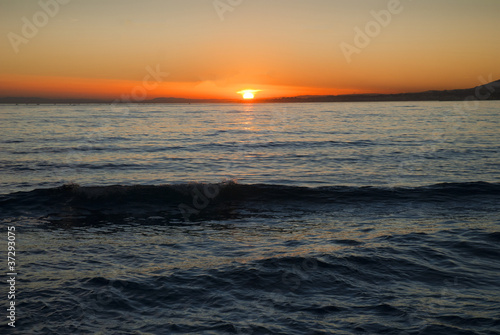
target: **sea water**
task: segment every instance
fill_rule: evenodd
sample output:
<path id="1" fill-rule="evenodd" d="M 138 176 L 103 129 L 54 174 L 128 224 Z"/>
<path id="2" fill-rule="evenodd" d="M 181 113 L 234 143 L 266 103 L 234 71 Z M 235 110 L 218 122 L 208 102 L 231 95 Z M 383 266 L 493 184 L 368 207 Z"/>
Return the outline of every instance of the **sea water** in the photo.
<path id="1" fill-rule="evenodd" d="M 16 257 L 16 332 L 28 334 L 500 334 L 500 102 L 429 102 L 262 104 L 153 104 L 0 106 L 0 215 L 3 255 L 7 258 L 8 227 L 15 227 Z M 2 327 L 8 331 L 8 286 L 2 284 L 1 299 L 5 316 Z M 2 272 L 8 273 L 6 258 Z"/>

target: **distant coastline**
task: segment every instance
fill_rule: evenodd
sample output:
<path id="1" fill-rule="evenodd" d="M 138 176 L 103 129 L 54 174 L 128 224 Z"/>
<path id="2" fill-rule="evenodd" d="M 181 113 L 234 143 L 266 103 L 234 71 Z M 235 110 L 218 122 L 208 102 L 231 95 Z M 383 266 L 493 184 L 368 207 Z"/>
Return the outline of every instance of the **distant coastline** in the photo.
<path id="1" fill-rule="evenodd" d="M 332 95 L 316 95 L 259 99 L 254 99 L 249 102 L 254 103 L 303 103 L 326 102 L 379 102 L 402 101 L 458 101 L 473 98 L 476 100 L 500 100 L 500 80 L 498 80 L 487 84 L 467 89 L 461 89 L 434 91 L 430 91 L 411 93 L 377 94 L 378 93 L 368 94 Z M 152 104 L 163 103 L 179 104 L 200 103 L 250 103 L 239 99 L 193 99 L 169 97 L 151 99 L 139 101 L 122 101 L 119 99 L 93 99 L 71 98 L 50 98 L 28 97 L 4 97 L 0 99 L 0 104 L 103 104 L 126 103 L 147 103 Z"/>

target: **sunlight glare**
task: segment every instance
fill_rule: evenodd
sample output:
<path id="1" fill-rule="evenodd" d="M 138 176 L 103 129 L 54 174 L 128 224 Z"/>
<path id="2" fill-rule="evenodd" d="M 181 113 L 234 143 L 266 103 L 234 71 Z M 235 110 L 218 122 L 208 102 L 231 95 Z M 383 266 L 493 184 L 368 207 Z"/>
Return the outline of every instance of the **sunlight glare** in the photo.
<path id="1" fill-rule="evenodd" d="M 246 99 L 252 99 L 254 98 L 254 94 L 250 92 L 247 92 L 243 94 L 243 98 Z"/>
<path id="2" fill-rule="evenodd" d="M 254 99 L 255 97 L 255 93 L 260 92 L 260 90 L 256 90 L 246 89 L 247 90 L 243 90 L 236 93 L 239 94 L 241 94 L 243 98 L 244 99 L 248 100 L 250 99 Z"/>

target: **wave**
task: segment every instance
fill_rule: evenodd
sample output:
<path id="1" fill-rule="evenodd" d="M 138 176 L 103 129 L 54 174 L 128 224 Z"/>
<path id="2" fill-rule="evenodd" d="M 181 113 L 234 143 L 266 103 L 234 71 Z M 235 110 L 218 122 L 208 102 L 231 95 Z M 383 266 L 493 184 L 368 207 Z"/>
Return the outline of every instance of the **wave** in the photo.
<path id="1" fill-rule="evenodd" d="M 67 184 L 56 188 L 38 189 L 28 192 L 19 192 L 0 196 L 0 217 L 25 216 L 45 216 L 62 212 L 73 217 L 108 214 L 138 214 L 150 215 L 161 212 L 180 212 L 185 218 L 186 212 L 190 215 L 204 213 L 214 219 L 218 219 L 217 214 L 227 218 L 228 209 L 241 208 L 251 208 L 285 210 L 311 208 L 318 205 L 328 210 L 331 206 L 382 204 L 386 205 L 412 203 L 454 203 L 467 204 L 480 203 L 498 204 L 500 197 L 500 183 L 473 182 L 465 183 L 444 183 L 427 186 L 413 187 L 363 187 L 341 186 L 308 187 L 265 184 L 240 184 L 230 181 L 215 184 L 193 183 L 161 185 L 105 186 L 81 186 L 77 184 Z"/>
<path id="2" fill-rule="evenodd" d="M 140 329 L 148 333 L 177 333 L 180 328 L 186 333 L 205 333 L 209 330 L 219 333 L 246 334 L 310 334 L 311 326 L 328 331 L 338 329 L 347 334 L 355 327 L 365 333 L 396 333 L 427 334 L 476 334 L 471 331 L 498 326 L 493 300 L 485 297 L 486 288 L 478 279 L 478 274 L 461 269 L 436 267 L 431 260 L 390 255 L 358 255 L 318 254 L 309 256 L 273 257 L 242 264 L 236 264 L 208 269 L 168 270 L 149 276 L 143 274 L 116 277 L 112 271 L 75 278 L 68 290 L 40 286 L 33 292 L 33 285 L 26 289 L 26 319 L 22 326 L 36 327 L 39 323 L 38 315 L 42 314 L 51 333 L 77 332 L 83 328 L 94 334 L 98 327 L 109 326 L 104 320 L 111 311 L 115 319 L 130 329 Z M 482 304 L 483 313 L 480 318 L 475 311 L 470 311 L 470 297 L 464 292 L 474 290 L 476 299 Z M 160 320 L 176 320 L 175 323 L 151 324 L 150 319 L 141 317 L 146 312 Z M 31 297 L 41 295 L 58 298 L 52 303 L 43 305 L 40 300 Z M 433 255 L 440 255 L 440 249 L 435 249 Z"/>

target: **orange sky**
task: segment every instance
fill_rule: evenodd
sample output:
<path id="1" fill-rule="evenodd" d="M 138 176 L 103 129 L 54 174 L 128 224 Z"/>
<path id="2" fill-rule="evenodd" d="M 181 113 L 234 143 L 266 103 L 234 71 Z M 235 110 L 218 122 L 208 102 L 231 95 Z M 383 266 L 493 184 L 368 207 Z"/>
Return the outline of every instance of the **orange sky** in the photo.
<path id="1" fill-rule="evenodd" d="M 500 11 L 500 0 L 469 1 L 465 0 L 382 0 L 363 1 L 359 0 L 182 0 L 60 0 L 20 1 L 0 0 L 0 48 L 2 52 L 0 66 L 0 96 L 81 97 L 119 98 L 123 95 L 136 100 L 158 97 L 213 98 L 239 98 L 236 92 L 246 89 L 256 89 L 260 98 L 299 95 L 421 91 L 431 89 L 465 88 L 479 85 L 479 77 L 499 79 L 498 64 L 500 45 L 495 33 L 500 26 L 497 16 Z"/>

